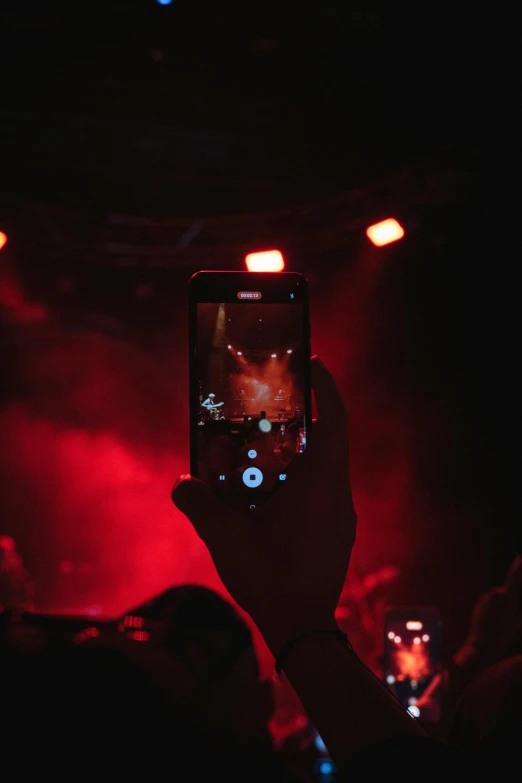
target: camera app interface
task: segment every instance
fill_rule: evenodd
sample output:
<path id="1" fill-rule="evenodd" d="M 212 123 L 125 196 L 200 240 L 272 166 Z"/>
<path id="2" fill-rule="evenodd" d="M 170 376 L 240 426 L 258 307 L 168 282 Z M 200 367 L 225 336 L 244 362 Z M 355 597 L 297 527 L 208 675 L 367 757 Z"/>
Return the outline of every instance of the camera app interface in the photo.
<path id="1" fill-rule="evenodd" d="M 278 304 L 251 302 L 238 303 L 201 303 L 197 304 L 198 400 L 197 441 L 198 475 L 222 500 L 238 507 L 253 508 L 271 495 L 286 479 L 288 470 L 293 460 L 304 451 L 306 444 L 303 338 L 303 309 L 300 303 Z"/>
<path id="2" fill-rule="evenodd" d="M 441 628 L 440 623 L 413 618 L 407 621 L 390 620 L 387 625 L 387 651 L 386 684 L 413 716 L 433 723 L 440 719 L 440 674 Z"/>

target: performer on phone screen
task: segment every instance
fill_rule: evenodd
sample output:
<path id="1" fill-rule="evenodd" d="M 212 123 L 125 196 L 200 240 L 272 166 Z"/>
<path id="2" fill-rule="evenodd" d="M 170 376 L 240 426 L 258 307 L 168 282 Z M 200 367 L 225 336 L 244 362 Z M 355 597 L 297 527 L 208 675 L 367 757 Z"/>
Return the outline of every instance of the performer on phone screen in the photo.
<path id="1" fill-rule="evenodd" d="M 224 418 L 222 415 L 220 416 L 221 411 L 220 410 L 224 404 L 223 402 L 217 403 L 215 401 L 215 394 L 210 392 L 207 398 L 201 405 L 207 411 L 210 419 L 215 419 Z"/>
<path id="2" fill-rule="evenodd" d="M 215 398 L 215 394 L 210 392 L 206 400 L 202 403 L 202 407 L 207 408 L 205 409 L 210 410 L 218 406 L 214 403 Z"/>

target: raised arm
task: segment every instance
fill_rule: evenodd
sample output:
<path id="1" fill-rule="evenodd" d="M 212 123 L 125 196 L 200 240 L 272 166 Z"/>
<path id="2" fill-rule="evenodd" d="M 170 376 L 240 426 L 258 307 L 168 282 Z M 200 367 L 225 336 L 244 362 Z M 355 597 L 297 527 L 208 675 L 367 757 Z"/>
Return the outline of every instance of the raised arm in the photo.
<path id="1" fill-rule="evenodd" d="M 357 756 L 393 738 L 420 738 L 425 736 L 422 728 L 340 640 L 334 614 L 345 578 L 355 537 L 356 521 L 349 477 L 348 417 L 333 378 L 320 361 L 315 357 L 312 361 L 312 376 L 319 417 L 315 424 L 305 454 L 293 463 L 286 482 L 264 506 L 247 515 L 227 508 L 218 502 L 201 482 L 189 476 L 181 476 L 172 491 L 173 502 L 190 520 L 208 547 L 222 581 L 234 599 L 250 614 L 262 633 L 274 656 L 286 651 L 282 666 L 338 767 L 342 770 Z"/>

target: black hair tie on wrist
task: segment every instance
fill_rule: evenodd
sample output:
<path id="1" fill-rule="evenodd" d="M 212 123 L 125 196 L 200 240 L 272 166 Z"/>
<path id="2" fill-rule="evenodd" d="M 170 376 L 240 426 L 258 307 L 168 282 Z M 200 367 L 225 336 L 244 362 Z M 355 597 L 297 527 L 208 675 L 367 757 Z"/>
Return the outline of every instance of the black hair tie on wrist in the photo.
<path id="1" fill-rule="evenodd" d="M 286 659 L 298 643 L 312 636 L 323 635 L 332 635 L 349 650 L 353 651 L 353 650 L 346 634 L 340 630 L 325 630 L 319 629 L 308 632 L 285 643 L 276 657 L 275 662 L 275 671 L 278 676 L 281 676 L 284 664 Z"/>

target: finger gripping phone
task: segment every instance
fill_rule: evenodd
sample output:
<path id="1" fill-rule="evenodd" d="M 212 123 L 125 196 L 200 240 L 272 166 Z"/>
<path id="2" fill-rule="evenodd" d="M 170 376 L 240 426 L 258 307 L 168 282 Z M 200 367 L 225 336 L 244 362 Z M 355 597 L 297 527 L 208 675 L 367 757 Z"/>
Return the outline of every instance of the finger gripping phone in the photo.
<path id="1" fill-rule="evenodd" d="M 437 723 L 441 717 L 442 684 L 441 680 L 442 666 L 442 623 L 437 609 L 428 607 L 396 607 L 388 610 L 385 617 L 384 658 L 384 670 L 385 682 L 389 688 L 413 716 L 429 723 Z"/>
<path id="2" fill-rule="evenodd" d="M 230 506 L 246 510 L 256 508 L 270 497 L 285 482 L 294 462 L 305 450 L 311 422 L 310 346 L 308 288 L 305 278 L 295 273 L 202 272 L 193 276 L 189 283 L 189 348 L 191 473 L 203 480 L 214 494 Z"/>

